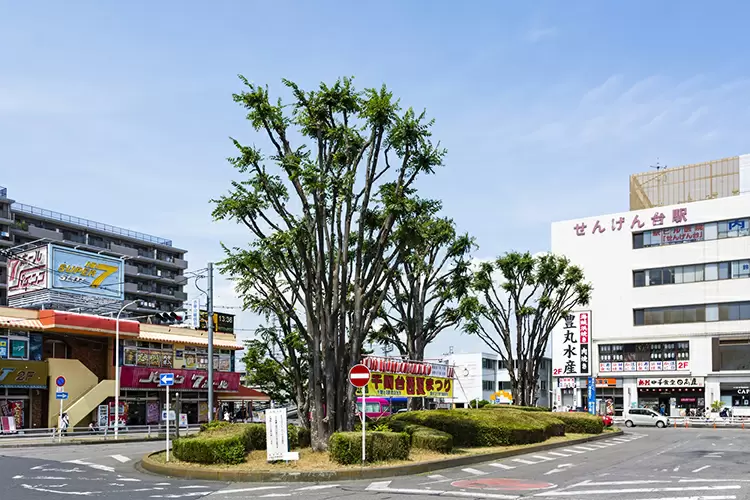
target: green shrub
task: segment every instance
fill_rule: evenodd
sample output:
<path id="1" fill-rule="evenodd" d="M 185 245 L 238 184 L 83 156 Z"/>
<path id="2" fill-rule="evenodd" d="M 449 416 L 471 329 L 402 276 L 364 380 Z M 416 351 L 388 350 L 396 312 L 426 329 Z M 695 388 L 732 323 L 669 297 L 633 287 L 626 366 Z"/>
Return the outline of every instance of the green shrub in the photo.
<path id="1" fill-rule="evenodd" d="M 205 430 L 196 435 L 174 440 L 173 451 L 176 458 L 184 461 L 207 464 L 236 464 L 244 462 L 246 454 L 253 450 L 260 450 L 265 449 L 265 426 L 261 424 L 230 424 L 223 421 L 223 425 L 207 425 Z"/>
<path id="2" fill-rule="evenodd" d="M 426 449 L 442 453 L 451 453 L 453 449 L 453 437 L 448 433 L 427 427 L 415 424 L 410 424 L 404 421 L 395 420 L 388 423 L 394 431 L 401 432 L 405 432 L 410 435 L 412 448 Z"/>
<path id="3" fill-rule="evenodd" d="M 493 404 L 489 404 L 483 407 L 480 404 L 480 408 L 493 409 L 507 409 L 523 411 L 532 412 L 551 412 L 550 408 L 546 407 L 531 407 L 527 406 L 505 405 L 498 404 L 498 405 Z"/>
<path id="4" fill-rule="evenodd" d="M 409 457 L 411 436 L 405 433 L 381 432 L 371 432 L 366 434 L 366 455 L 367 463 L 379 462 L 393 460 L 405 460 Z M 361 433 L 355 432 L 341 432 L 332 434 L 329 443 L 329 453 L 331 460 L 341 464 L 354 464 L 361 463 L 362 445 Z"/>
<path id="5" fill-rule="evenodd" d="M 481 409 L 490 404 L 490 402 L 486 400 L 481 400 L 477 402 L 476 401 L 476 406 Z"/>
<path id="6" fill-rule="evenodd" d="M 603 432 L 604 426 L 602 418 L 597 416 L 579 412 L 560 412 L 552 414 L 558 419 L 565 423 L 565 433 L 594 434 L 599 434 Z"/>
<path id="7" fill-rule="evenodd" d="M 217 429 L 226 427 L 232 425 L 230 422 L 219 420 L 215 420 L 208 423 L 200 424 L 200 431 L 203 432 Z"/>
<path id="8" fill-rule="evenodd" d="M 299 448 L 309 448 L 311 445 L 311 435 L 310 430 L 303 427 L 300 427 L 298 431 L 298 444 Z"/>
<path id="9" fill-rule="evenodd" d="M 407 412 L 394 416 L 391 421 L 392 427 L 396 421 L 402 421 L 427 427 L 451 434 L 454 446 L 480 447 L 524 444 L 540 442 L 559 432 L 561 422 L 548 419 L 532 417 L 530 413 L 518 411 L 502 411 L 468 410 L 459 409 L 455 410 L 438 410 Z"/>
<path id="10" fill-rule="evenodd" d="M 306 448 L 310 446 L 310 431 L 302 427 L 297 426 L 293 424 L 288 424 L 288 438 L 289 450 L 293 449 Z"/>

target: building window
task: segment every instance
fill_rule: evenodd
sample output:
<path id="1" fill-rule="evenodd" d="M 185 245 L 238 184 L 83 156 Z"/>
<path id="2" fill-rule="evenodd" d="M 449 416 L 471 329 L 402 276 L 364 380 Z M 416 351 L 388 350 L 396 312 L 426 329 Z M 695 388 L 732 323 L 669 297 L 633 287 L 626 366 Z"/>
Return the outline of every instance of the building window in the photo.
<path id="1" fill-rule="evenodd" d="M 650 247 L 712 240 L 746 236 L 750 235 L 750 218 L 740 218 L 731 220 L 700 224 L 694 224 L 647 231 L 633 234 L 633 249 Z"/>
<path id="2" fill-rule="evenodd" d="M 547 382 L 546 380 L 542 380 L 540 383 L 540 390 L 543 391 L 547 391 Z"/>
<path id="3" fill-rule="evenodd" d="M 166 344 L 145 342 L 129 340 L 123 341 L 123 365 L 128 366 L 155 367 L 173 368 L 174 349 L 172 344 Z"/>
<path id="4" fill-rule="evenodd" d="M 633 287 L 655 286 L 669 284 L 682 284 L 718 280 L 750 278 L 750 260 L 741 260 L 737 261 L 700 264 L 642 270 L 633 271 Z"/>
<path id="5" fill-rule="evenodd" d="M 750 302 L 727 302 L 729 303 L 691 305 L 637 309 L 633 311 L 635 326 L 670 324 L 723 321 L 750 320 Z"/>
<path id="6" fill-rule="evenodd" d="M 29 360 L 29 340 L 27 332 L 23 332 L 4 330 L 0 330 L 0 359 L 4 359 Z"/>
<path id="7" fill-rule="evenodd" d="M 490 359 L 486 358 L 482 358 L 482 368 L 485 369 L 491 370 L 492 369 L 496 369 L 497 365 L 497 361 L 495 360 Z"/>
<path id="8" fill-rule="evenodd" d="M 484 380 L 483 379 L 482 384 L 483 391 L 494 391 L 494 382 L 492 381 Z"/>

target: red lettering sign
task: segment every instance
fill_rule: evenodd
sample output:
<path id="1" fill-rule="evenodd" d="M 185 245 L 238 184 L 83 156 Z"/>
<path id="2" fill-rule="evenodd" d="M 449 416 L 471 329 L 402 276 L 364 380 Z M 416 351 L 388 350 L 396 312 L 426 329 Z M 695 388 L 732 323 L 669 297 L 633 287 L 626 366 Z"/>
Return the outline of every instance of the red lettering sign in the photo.
<path id="1" fill-rule="evenodd" d="M 159 387 L 159 373 L 174 373 L 175 382 L 171 389 L 177 390 L 202 391 L 208 391 L 208 375 L 206 370 L 191 370 L 122 366 L 121 371 L 121 387 L 125 388 L 148 389 L 155 389 Z M 225 392 L 237 392 L 239 388 L 240 373 L 234 372 L 222 372 L 214 371 L 214 389 Z"/>

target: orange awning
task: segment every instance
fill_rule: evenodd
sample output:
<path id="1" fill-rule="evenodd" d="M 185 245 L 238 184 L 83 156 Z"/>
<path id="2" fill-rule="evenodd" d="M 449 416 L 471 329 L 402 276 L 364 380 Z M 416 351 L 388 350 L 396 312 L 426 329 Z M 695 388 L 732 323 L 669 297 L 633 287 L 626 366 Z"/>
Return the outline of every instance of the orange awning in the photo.
<path id="1" fill-rule="evenodd" d="M 46 329 L 39 319 L 29 319 L 10 317 L 4 316 L 0 316 L 0 327 L 5 328 L 18 329 L 41 330 L 39 331 Z"/>
<path id="2" fill-rule="evenodd" d="M 217 396 L 220 401 L 270 401 L 271 398 L 266 394 L 260 391 L 250 388 L 244 386 L 240 386 L 238 392 L 226 393 L 218 393 Z"/>
<path id="3" fill-rule="evenodd" d="M 178 344 L 182 344 L 200 346 L 208 346 L 208 337 L 196 337 L 184 335 L 168 334 L 152 332 L 147 332 L 141 331 L 136 340 Z M 244 347 L 232 341 L 222 340 L 214 338 L 214 347 L 235 350 L 243 350 Z"/>

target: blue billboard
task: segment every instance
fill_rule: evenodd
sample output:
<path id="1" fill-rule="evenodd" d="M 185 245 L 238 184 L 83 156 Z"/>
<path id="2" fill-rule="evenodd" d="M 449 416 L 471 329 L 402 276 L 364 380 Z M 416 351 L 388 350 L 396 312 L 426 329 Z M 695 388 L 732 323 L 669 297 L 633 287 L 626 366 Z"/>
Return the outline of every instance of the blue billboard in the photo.
<path id="1" fill-rule="evenodd" d="M 50 245 L 51 289 L 64 292 L 117 300 L 124 300 L 124 263 L 123 259 L 88 252 Z"/>

